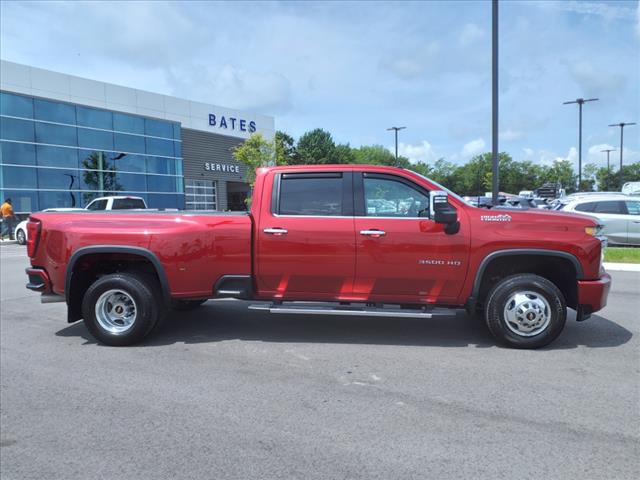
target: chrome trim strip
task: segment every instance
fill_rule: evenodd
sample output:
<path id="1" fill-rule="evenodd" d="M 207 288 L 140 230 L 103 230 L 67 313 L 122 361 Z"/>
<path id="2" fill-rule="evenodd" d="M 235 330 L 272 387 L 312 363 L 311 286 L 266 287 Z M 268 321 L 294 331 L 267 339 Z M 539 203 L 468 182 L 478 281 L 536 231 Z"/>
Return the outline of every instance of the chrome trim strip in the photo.
<path id="1" fill-rule="evenodd" d="M 254 310 L 267 310 L 271 313 L 278 314 L 299 314 L 322 315 L 353 316 L 365 316 L 388 317 L 426 318 L 432 318 L 432 313 L 422 312 L 400 312 L 396 311 L 390 312 L 379 311 L 355 310 L 325 309 L 288 308 L 284 307 L 274 307 L 260 308 L 253 307 Z"/>

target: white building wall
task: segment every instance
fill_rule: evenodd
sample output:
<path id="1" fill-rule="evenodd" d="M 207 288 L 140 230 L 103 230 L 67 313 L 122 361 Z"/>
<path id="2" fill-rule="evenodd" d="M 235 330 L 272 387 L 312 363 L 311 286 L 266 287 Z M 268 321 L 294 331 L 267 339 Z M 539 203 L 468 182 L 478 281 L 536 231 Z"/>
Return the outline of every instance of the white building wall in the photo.
<path id="1" fill-rule="evenodd" d="M 249 126 L 250 122 L 255 122 L 256 131 L 267 138 L 272 138 L 275 134 L 275 123 L 273 117 L 197 102 L 64 74 L 7 61 L 0 60 L 0 89 L 7 91 L 79 104 L 99 108 L 180 122 L 182 127 L 239 138 L 246 138 L 250 135 Z M 211 126 L 208 119 L 210 114 L 215 115 L 217 126 Z M 240 130 L 240 119 L 245 120 L 246 131 Z M 227 124 L 226 129 L 220 125 L 220 120 L 224 117 Z M 235 119 L 235 129 L 231 127 L 231 118 Z"/>

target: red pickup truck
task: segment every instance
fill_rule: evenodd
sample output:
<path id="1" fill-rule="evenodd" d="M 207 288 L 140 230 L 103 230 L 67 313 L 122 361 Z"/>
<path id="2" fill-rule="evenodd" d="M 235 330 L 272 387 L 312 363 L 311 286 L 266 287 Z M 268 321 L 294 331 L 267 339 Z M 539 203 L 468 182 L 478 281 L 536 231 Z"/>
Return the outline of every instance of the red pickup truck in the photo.
<path id="1" fill-rule="evenodd" d="M 582 321 L 605 306 L 611 280 L 602 265 L 603 242 L 595 221 L 585 216 L 538 210 L 477 209 L 443 187 L 413 172 L 399 168 L 356 165 L 329 165 L 258 168 L 250 213 L 184 212 L 57 212 L 32 214 L 28 223 L 29 289 L 42 292 L 44 301 L 67 301 L 69 323 L 82 319 L 98 341 L 110 345 L 128 345 L 139 341 L 151 332 L 169 308 L 195 308 L 209 298 L 231 297 L 253 301 L 249 307 L 277 314 L 310 314 L 432 318 L 454 313 L 455 309 L 465 308 L 471 315 L 482 314 L 492 335 L 502 344 L 522 348 L 542 347 L 556 338 L 564 327 L 568 306 L 576 310 L 576 319 Z"/>

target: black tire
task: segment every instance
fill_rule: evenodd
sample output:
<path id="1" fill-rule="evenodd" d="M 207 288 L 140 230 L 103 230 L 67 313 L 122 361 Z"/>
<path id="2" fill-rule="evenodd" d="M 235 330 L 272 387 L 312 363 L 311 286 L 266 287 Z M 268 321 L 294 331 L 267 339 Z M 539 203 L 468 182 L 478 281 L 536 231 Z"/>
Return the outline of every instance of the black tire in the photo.
<path id="1" fill-rule="evenodd" d="M 26 243 L 26 234 L 22 229 L 18 229 L 16 232 L 16 239 L 17 243 L 21 245 L 25 245 Z"/>
<path id="2" fill-rule="evenodd" d="M 517 274 L 505 278 L 495 285 L 488 295 L 485 305 L 485 319 L 489 330 L 498 341 L 507 346 L 516 348 L 529 349 L 539 348 L 547 345 L 557 338 L 562 331 L 566 321 L 567 310 L 565 298 L 557 286 L 550 281 L 540 276 L 532 274 Z M 523 314 L 519 316 L 519 321 L 507 321 L 507 315 L 512 319 L 516 316 L 518 305 L 522 306 Z"/>
<path id="3" fill-rule="evenodd" d="M 127 346 L 139 342 L 151 332 L 162 317 L 163 307 L 161 300 L 154 292 L 158 288 L 151 276 L 132 273 L 116 273 L 104 276 L 95 281 L 85 293 L 82 304 L 82 311 L 85 324 L 90 332 L 100 343 L 111 346 Z M 118 294 L 108 292 L 121 292 L 125 294 L 119 297 L 129 299 L 129 306 L 133 305 L 135 315 L 130 325 L 124 330 L 125 326 L 111 325 L 112 329 L 121 327 L 124 331 L 111 331 L 104 326 L 111 320 L 105 320 L 106 313 L 98 304 L 104 305 L 104 310 L 109 310 L 109 299 Z M 97 317 L 97 309 L 101 314 L 102 322 Z M 111 312 L 115 312 L 115 307 L 112 301 Z M 126 300 L 123 305 L 127 305 Z"/>
<path id="4" fill-rule="evenodd" d="M 205 299 L 201 300 L 177 300 L 172 303 L 172 309 L 179 311 L 188 311 L 193 310 L 199 307 L 204 304 L 208 300 Z"/>

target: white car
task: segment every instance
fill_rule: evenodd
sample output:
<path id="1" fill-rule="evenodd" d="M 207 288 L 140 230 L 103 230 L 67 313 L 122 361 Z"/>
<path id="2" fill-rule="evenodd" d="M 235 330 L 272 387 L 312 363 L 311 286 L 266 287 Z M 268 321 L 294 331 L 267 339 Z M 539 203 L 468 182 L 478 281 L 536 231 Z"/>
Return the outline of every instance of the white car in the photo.
<path id="1" fill-rule="evenodd" d="M 612 195 L 600 195 L 584 196 L 571 199 L 561 207 L 562 211 L 586 214 L 595 217 L 603 226 L 602 234 L 606 236 L 610 244 L 640 246 L 640 198 L 636 197 L 614 194 Z"/>
<path id="2" fill-rule="evenodd" d="M 93 211 L 106 210 L 141 209 L 146 209 L 147 207 L 143 198 L 130 196 L 110 196 L 97 198 L 92 201 L 84 208 L 52 208 L 43 210 L 43 212 L 58 212 L 81 211 L 89 210 Z M 28 220 L 24 220 L 17 225 L 15 229 L 15 237 L 18 243 L 22 245 L 26 244 L 28 237 L 26 225 Z"/>

